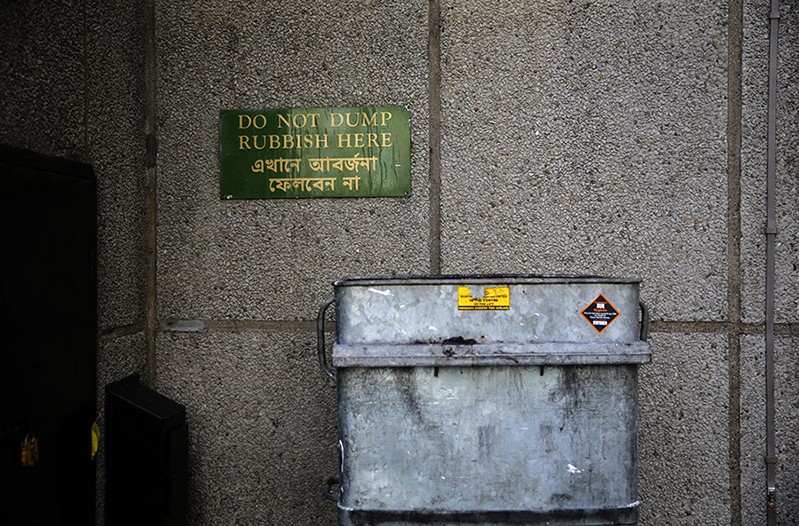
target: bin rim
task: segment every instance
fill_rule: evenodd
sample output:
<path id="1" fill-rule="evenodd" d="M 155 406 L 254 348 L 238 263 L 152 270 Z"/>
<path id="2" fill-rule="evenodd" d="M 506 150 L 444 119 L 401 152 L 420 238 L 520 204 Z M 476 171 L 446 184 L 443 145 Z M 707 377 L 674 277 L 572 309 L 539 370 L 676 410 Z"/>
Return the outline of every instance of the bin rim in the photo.
<path id="1" fill-rule="evenodd" d="M 423 285 L 472 284 L 476 285 L 491 284 L 523 285 L 528 284 L 589 284 L 593 283 L 614 284 L 640 284 L 642 280 L 637 277 L 625 278 L 570 274 L 461 274 L 427 275 L 368 276 L 359 276 L 347 277 L 333 282 L 333 287 L 392 285 Z"/>

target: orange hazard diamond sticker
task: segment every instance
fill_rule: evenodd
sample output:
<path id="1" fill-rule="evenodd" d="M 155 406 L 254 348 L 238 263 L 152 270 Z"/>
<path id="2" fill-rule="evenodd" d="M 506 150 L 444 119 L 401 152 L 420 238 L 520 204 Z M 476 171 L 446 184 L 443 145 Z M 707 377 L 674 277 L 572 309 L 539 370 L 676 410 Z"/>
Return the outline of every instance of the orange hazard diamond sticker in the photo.
<path id="1" fill-rule="evenodd" d="M 589 322 L 596 331 L 600 333 L 612 323 L 617 318 L 620 313 L 601 293 L 590 304 L 581 311 L 582 316 Z"/>

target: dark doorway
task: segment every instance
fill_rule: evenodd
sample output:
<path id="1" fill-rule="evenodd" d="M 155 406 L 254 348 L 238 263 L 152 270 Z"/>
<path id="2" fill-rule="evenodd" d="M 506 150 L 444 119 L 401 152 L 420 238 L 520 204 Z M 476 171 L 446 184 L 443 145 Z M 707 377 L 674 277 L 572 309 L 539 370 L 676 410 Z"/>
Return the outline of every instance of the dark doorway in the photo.
<path id="1" fill-rule="evenodd" d="M 95 468 L 91 452 L 91 428 L 96 413 L 96 186 L 91 166 L 0 145 L 0 217 L 2 221 L 2 271 L 0 275 L 0 321 L 2 329 L 2 361 L 0 365 L 0 523 L 24 526 L 95 524 Z"/>

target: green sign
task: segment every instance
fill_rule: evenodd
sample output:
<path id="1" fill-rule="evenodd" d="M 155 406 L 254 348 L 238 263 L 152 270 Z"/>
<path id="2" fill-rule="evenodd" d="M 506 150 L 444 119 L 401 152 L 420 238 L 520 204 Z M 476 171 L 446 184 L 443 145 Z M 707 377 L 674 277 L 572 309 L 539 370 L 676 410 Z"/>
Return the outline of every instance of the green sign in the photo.
<path id="1" fill-rule="evenodd" d="M 409 111 L 397 106 L 365 106 L 344 108 L 292 108 L 257 110 L 220 110 L 220 144 L 221 160 L 220 193 L 223 199 L 246 198 L 299 198 L 405 196 L 410 195 L 410 134 Z"/>

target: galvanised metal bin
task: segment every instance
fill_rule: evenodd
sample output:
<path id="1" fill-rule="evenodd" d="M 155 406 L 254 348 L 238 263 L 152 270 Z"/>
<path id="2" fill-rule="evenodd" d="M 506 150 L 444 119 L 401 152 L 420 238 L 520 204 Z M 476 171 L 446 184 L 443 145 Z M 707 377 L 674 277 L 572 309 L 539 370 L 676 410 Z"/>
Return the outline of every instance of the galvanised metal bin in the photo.
<path id="1" fill-rule="evenodd" d="M 620 525 L 636 524 L 639 512 L 636 485 L 637 368 L 651 359 L 646 337 L 647 315 L 639 301 L 639 280 L 568 276 L 498 275 L 391 278 L 355 278 L 334 282 L 335 295 L 320 311 L 320 363 L 338 384 L 341 461 L 338 517 L 340 525 Z M 324 355 L 324 312 L 335 299 L 337 336 L 330 369 Z"/>

